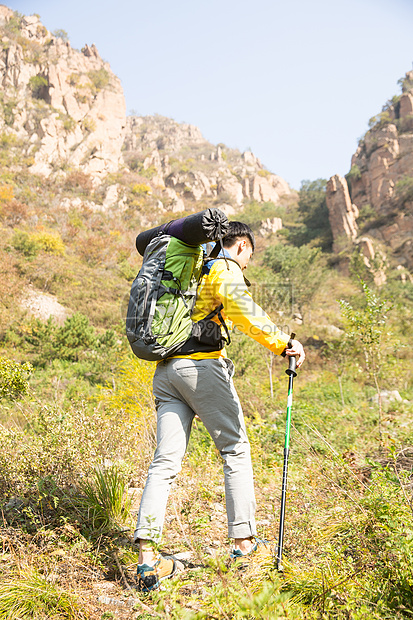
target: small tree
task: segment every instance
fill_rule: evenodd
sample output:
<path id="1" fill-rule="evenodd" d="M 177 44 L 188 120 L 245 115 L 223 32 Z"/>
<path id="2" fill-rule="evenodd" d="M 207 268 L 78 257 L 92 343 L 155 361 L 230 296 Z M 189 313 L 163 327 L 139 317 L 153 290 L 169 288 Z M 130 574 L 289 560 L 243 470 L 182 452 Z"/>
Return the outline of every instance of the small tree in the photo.
<path id="1" fill-rule="evenodd" d="M 383 364 L 383 340 L 386 333 L 387 315 L 392 306 L 388 301 L 379 299 L 375 293 L 368 287 L 366 283 L 362 282 L 362 287 L 364 296 L 362 306 L 358 309 L 346 301 L 340 300 L 341 311 L 346 323 L 346 334 L 348 339 L 353 346 L 353 350 L 361 352 L 365 370 L 370 381 L 375 387 L 377 392 L 379 413 L 379 438 L 382 445 L 382 401 L 380 383 Z"/>
<path id="2" fill-rule="evenodd" d="M 310 304 L 321 287 L 325 278 L 326 269 L 325 260 L 319 248 L 312 248 L 308 246 L 295 247 L 278 244 L 267 249 L 264 256 L 264 263 L 272 269 L 276 275 L 279 282 L 290 286 L 292 299 L 301 315 L 304 322 L 304 311 Z"/>
<path id="3" fill-rule="evenodd" d="M 69 41 L 69 37 L 68 32 L 62 29 L 57 29 L 52 32 L 52 34 L 57 38 L 62 39 L 65 43 Z"/>
<path id="4" fill-rule="evenodd" d="M 19 364 L 19 363 L 8 359 L 4 357 L 0 357 L 0 399 L 7 398 L 15 400 L 27 393 L 28 389 L 28 380 L 33 369 L 30 363 Z"/>
<path id="5" fill-rule="evenodd" d="M 62 359 L 77 361 L 83 356 L 86 351 L 96 346 L 97 340 L 94 328 L 90 325 L 88 317 L 76 311 L 72 316 L 67 318 L 63 326 L 57 329 L 55 339 L 54 345 L 57 355 Z"/>
<path id="6" fill-rule="evenodd" d="M 348 358 L 349 360 L 351 344 L 345 335 L 340 338 L 331 342 L 327 343 L 327 346 L 323 353 L 324 357 L 327 358 L 329 364 L 334 370 L 338 380 L 342 407 L 344 410 L 345 405 L 343 387 L 343 378 Z"/>
<path id="7" fill-rule="evenodd" d="M 297 227 L 291 230 L 289 236 L 294 244 L 298 246 L 311 243 L 314 246 L 320 247 L 324 251 L 331 251 L 333 240 L 332 232 L 329 219 L 329 214 L 326 201 L 326 185 L 327 183 L 325 179 L 318 179 L 314 181 L 303 180 L 299 191 L 298 208 L 301 224 Z"/>

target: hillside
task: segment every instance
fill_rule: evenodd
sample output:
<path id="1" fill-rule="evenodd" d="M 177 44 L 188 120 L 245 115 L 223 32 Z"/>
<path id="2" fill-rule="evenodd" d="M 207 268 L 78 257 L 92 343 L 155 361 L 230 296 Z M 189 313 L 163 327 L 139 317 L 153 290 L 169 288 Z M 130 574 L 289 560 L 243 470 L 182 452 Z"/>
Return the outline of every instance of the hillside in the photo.
<path id="1" fill-rule="evenodd" d="M 412 368 L 413 304 L 408 225 L 411 207 L 409 150 L 411 84 L 404 80 L 401 98 L 390 103 L 360 143 L 348 176 L 304 181 L 300 192 L 293 192 L 282 178 L 264 168 L 256 155 L 204 140 L 200 128 L 159 116 L 127 116 L 121 83 L 93 45 L 74 51 L 64 32 L 48 33 L 37 16 L 24 17 L 0 5 L 0 67 L 3 89 L 0 95 L 0 526 L 0 619 L 133 619 L 273 618 L 347 620 L 410 618 L 413 605 L 412 448 L 413 374 Z M 179 558 L 179 575 L 152 595 L 141 595 L 135 589 L 138 555 L 132 537 L 140 496 L 155 445 L 156 425 L 151 383 L 155 365 L 132 357 L 124 332 L 124 317 L 131 283 L 140 267 L 134 239 L 141 229 L 212 206 L 249 223 L 257 235 L 257 248 L 247 272 L 254 297 L 286 332 L 294 331 L 307 348 L 307 361 L 295 380 L 286 527 L 284 573 L 277 573 L 272 563 L 241 572 L 229 564 L 222 463 L 209 435 L 196 418 L 184 467 L 171 493 L 162 550 Z M 243 405 L 254 465 L 259 536 L 277 542 L 287 396 L 285 362 L 237 331 L 228 351 L 236 366 L 235 384 Z"/>
<path id="2" fill-rule="evenodd" d="M 334 250 L 338 253 L 353 245 L 359 246 L 367 261 L 373 261 L 377 252 L 385 255 L 392 266 L 399 266 L 399 270 L 407 269 L 411 273 L 413 266 L 412 241 L 413 237 L 412 203 L 413 195 L 413 161 L 412 157 L 413 137 L 413 72 L 409 71 L 399 82 L 401 89 L 401 94 L 396 95 L 382 107 L 382 111 L 370 119 L 368 132 L 360 139 L 358 148 L 352 158 L 350 170 L 344 179 L 338 175 L 331 178 L 327 187 L 327 200 L 334 239 Z"/>

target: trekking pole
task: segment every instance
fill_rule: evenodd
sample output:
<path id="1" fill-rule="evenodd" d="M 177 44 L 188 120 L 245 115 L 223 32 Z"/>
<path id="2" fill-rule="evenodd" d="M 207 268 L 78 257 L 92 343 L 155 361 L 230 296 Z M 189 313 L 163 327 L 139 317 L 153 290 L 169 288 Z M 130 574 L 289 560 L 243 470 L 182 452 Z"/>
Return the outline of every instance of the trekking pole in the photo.
<path id="1" fill-rule="evenodd" d="M 281 572 L 283 571 L 282 563 L 282 557 L 284 533 L 285 509 L 287 485 L 288 468 L 289 446 L 290 439 L 291 417 L 293 387 L 293 379 L 297 376 L 296 367 L 296 360 L 295 356 L 289 356 L 289 367 L 285 372 L 289 377 L 286 424 L 284 452 L 283 472 L 281 502 L 280 517 L 279 534 L 278 549 L 276 558 L 277 562 L 277 570 Z M 293 332 L 290 337 L 292 341 L 296 337 Z"/>

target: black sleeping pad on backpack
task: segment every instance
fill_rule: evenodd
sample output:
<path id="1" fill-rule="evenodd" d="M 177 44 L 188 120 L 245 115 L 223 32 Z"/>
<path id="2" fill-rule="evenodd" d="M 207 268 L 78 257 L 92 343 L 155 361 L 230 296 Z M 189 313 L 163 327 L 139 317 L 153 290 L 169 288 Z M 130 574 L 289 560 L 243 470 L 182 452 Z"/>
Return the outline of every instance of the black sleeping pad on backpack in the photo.
<path id="1" fill-rule="evenodd" d="M 201 212 L 178 219 L 142 232 L 136 237 L 136 247 L 139 253 L 143 256 L 146 248 L 153 238 L 163 233 L 165 233 L 180 240 L 186 244 L 196 246 L 211 241 L 218 240 L 220 236 L 224 236 L 228 230 L 229 224 L 227 217 L 222 211 L 216 208 L 210 208 Z"/>

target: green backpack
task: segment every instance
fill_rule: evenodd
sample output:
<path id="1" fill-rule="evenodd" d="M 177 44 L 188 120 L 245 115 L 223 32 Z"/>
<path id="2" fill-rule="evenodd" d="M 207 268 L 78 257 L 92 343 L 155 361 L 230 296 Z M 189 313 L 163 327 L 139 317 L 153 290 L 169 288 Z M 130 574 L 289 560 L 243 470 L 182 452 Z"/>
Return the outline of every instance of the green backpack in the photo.
<path id="1" fill-rule="evenodd" d="M 202 276 L 204 261 L 217 255 L 221 245 L 217 243 L 211 255 L 204 259 L 204 251 L 200 244 L 190 245 L 160 229 L 145 248 L 142 267 L 132 285 L 126 321 L 126 332 L 131 348 L 137 357 L 151 361 L 161 360 L 174 355 L 189 355 L 193 353 L 220 350 L 230 341 L 229 334 L 221 313 L 222 303 L 201 321 L 193 322 L 191 316 L 195 305 L 197 288 Z M 212 320 L 217 315 L 224 329 L 227 337 L 223 336 L 220 325 Z M 222 238 L 222 226 L 218 226 L 218 234 Z"/>

